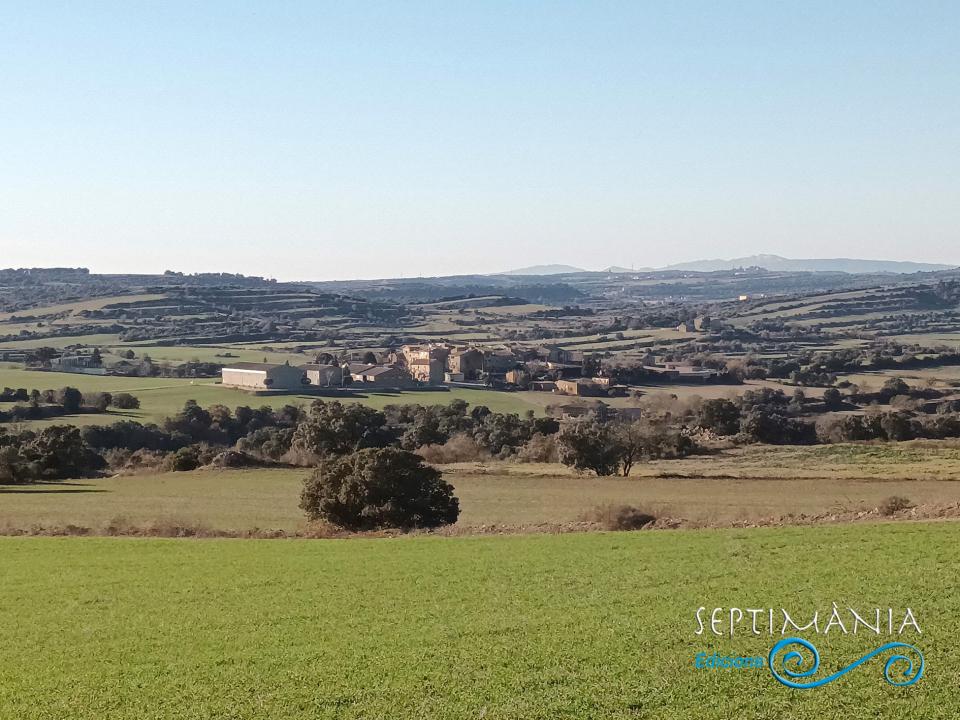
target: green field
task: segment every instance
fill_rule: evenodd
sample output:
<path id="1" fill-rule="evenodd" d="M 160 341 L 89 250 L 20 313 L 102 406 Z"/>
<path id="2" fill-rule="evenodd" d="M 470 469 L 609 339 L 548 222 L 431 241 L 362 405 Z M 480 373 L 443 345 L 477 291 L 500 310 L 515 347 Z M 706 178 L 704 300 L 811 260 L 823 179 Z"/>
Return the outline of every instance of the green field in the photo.
<path id="1" fill-rule="evenodd" d="M 0 645 L 0 718 L 32 719 L 385 718 L 832 718 L 865 717 L 955 718 L 959 712 L 960 603 L 956 525 L 933 523 L 739 531 L 702 531 L 343 541 L 149 540 L 58 538 L 0 539 Z M 786 607 L 798 614 L 827 613 L 832 603 L 860 608 L 912 607 L 923 633 L 901 636 L 925 654 L 926 674 L 915 687 L 895 688 L 885 684 L 879 657 L 819 690 L 794 691 L 775 682 L 767 670 L 696 670 L 692 661 L 701 652 L 764 657 L 779 636 L 697 637 L 695 615 L 697 607 Z M 835 634 L 805 636 L 817 644 L 825 673 L 844 667 L 889 638 Z"/>
<path id="2" fill-rule="evenodd" d="M 220 386 L 214 379 L 139 378 L 87 375 L 76 373 L 42 372 L 0 367 L 0 387 L 35 389 L 58 389 L 69 385 L 86 392 L 130 392 L 142 400 L 139 411 L 113 411 L 100 415 L 90 414 L 57 418 L 46 422 L 83 424 L 112 422 L 121 419 L 158 423 L 179 411 L 187 400 L 194 400 L 205 407 L 215 404 L 223 404 L 232 408 L 242 405 L 279 407 L 285 404 L 309 406 L 318 396 L 306 395 L 286 395 L 256 396 Z M 459 398 L 472 405 L 485 404 L 493 411 L 522 414 L 531 409 L 541 415 L 546 404 L 563 400 L 547 393 L 510 393 L 458 388 L 447 391 L 366 392 L 343 400 L 359 402 L 380 409 L 389 404 L 445 404 Z"/>

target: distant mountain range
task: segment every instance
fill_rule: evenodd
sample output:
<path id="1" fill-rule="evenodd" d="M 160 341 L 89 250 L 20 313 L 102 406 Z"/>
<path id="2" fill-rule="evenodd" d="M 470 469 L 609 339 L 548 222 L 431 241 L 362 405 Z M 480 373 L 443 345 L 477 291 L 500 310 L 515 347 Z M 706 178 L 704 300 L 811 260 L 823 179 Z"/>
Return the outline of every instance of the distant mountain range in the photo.
<path id="1" fill-rule="evenodd" d="M 952 269 L 957 266 L 940 264 L 903 261 L 874 260 L 843 258 L 811 259 L 791 259 L 769 254 L 756 255 L 725 260 L 720 259 L 696 261 L 674 264 L 661 269 L 668 270 L 683 270 L 708 272 L 750 267 L 760 267 L 773 271 L 844 272 L 849 273 L 903 273 L 926 272 Z"/>
<path id="2" fill-rule="evenodd" d="M 771 271 L 842 272 L 853 274 L 928 272 L 955 269 L 956 265 L 902 261 L 877 260 L 842 258 L 808 259 L 792 259 L 770 254 L 760 254 L 739 258 L 703 260 L 673 264 L 660 268 L 640 268 L 636 271 L 614 265 L 599 272 L 612 273 L 651 272 L 656 270 L 673 271 L 712 272 L 752 267 L 760 267 Z M 588 272 L 584 269 L 562 264 L 551 264 L 526 267 L 499 274 L 504 275 L 551 275 Z"/>
<path id="3" fill-rule="evenodd" d="M 511 276 L 515 275 L 526 276 L 551 275 L 560 274 L 586 272 L 586 270 L 569 265 L 555 264 L 548 264 L 544 265 L 538 265 L 521 268 L 499 273 L 497 274 Z"/>

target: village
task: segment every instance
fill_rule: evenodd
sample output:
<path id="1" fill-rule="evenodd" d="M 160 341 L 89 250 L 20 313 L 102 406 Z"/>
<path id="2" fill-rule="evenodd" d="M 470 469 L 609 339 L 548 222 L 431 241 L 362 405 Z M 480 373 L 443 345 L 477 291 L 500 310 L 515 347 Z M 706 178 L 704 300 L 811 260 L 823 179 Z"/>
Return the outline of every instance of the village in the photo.
<path id="1" fill-rule="evenodd" d="M 317 394 L 464 388 L 504 391 L 528 390 L 577 397 L 624 397 L 636 392 L 631 386 L 616 383 L 604 370 L 599 356 L 555 346 L 528 348 L 506 346 L 490 348 L 444 343 L 404 345 L 380 355 L 371 351 L 347 352 L 339 360 L 326 352 L 318 356 L 316 362 L 307 364 L 236 362 L 222 367 L 221 380 L 223 386 L 255 394 L 275 394 L 313 392 Z M 715 369 L 698 366 L 688 362 L 672 362 L 650 353 L 642 361 L 643 372 L 657 381 L 703 383 L 716 380 L 720 373 Z"/>

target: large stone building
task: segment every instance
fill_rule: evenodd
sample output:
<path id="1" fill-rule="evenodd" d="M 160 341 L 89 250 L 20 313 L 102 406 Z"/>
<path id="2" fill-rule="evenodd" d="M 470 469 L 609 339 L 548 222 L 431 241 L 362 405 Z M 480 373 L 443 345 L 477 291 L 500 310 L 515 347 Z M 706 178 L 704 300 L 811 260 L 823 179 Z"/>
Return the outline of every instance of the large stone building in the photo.
<path id="1" fill-rule="evenodd" d="M 282 364 L 238 362 L 224 367 L 221 372 L 223 386 L 253 391 L 301 391 L 306 384 L 306 374 L 303 368 Z"/>
<path id="2" fill-rule="evenodd" d="M 449 370 L 451 374 L 460 376 L 464 380 L 475 380 L 483 368 L 483 353 L 476 349 L 472 348 L 457 348 L 450 353 L 448 361 Z"/>
<path id="3" fill-rule="evenodd" d="M 430 344 L 421 345 L 405 345 L 401 347 L 399 353 L 407 367 L 411 376 L 415 381 L 431 385 L 443 384 L 447 360 L 450 353 L 450 346 L 443 344 Z"/>
<path id="4" fill-rule="evenodd" d="M 435 359 L 441 361 L 444 365 L 450 353 L 450 347 L 445 344 L 431 343 L 420 345 L 403 345 L 400 349 L 400 353 L 408 364 L 418 360 L 424 360 Z"/>
<path id="5" fill-rule="evenodd" d="M 444 365 L 443 361 L 437 358 L 421 358 L 410 361 L 408 365 L 409 372 L 413 379 L 419 382 L 431 385 L 441 384 L 444 380 Z"/>
<path id="6" fill-rule="evenodd" d="M 502 374 L 515 367 L 519 364 L 519 360 L 511 350 L 505 349 L 486 351 L 483 356 L 483 371 L 488 374 Z"/>

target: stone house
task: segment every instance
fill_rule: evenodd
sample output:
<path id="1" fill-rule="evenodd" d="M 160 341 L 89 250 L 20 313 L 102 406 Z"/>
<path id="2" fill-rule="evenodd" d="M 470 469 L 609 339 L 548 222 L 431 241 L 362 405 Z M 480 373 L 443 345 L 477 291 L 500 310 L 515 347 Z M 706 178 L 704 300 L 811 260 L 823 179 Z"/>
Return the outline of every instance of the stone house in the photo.
<path id="1" fill-rule="evenodd" d="M 475 379 L 483 368 L 483 353 L 476 349 L 472 348 L 458 348 L 451 352 L 448 359 L 448 368 L 451 374 L 462 376 L 463 379 L 470 380 Z"/>
<path id="2" fill-rule="evenodd" d="M 354 387 L 358 385 L 380 388 L 399 388 L 412 387 L 414 383 L 410 375 L 401 369 L 389 366 L 370 366 L 356 373 L 351 373 Z"/>
<path id="3" fill-rule="evenodd" d="M 556 380 L 556 392 L 562 394 L 576 396 L 594 396 L 602 394 L 602 388 L 593 380 L 581 378 L 573 378 L 571 379 L 560 379 Z"/>
<path id="4" fill-rule="evenodd" d="M 337 365 L 319 364 L 306 364 L 301 366 L 310 382 L 310 386 L 319 388 L 328 387 L 337 387 L 341 386 L 343 379 L 343 371 L 341 367 Z"/>
<path id="5" fill-rule="evenodd" d="M 419 358 L 408 362 L 408 369 L 412 378 L 418 382 L 430 385 L 435 385 L 442 384 L 444 380 L 444 365 L 443 361 L 437 358 Z"/>

